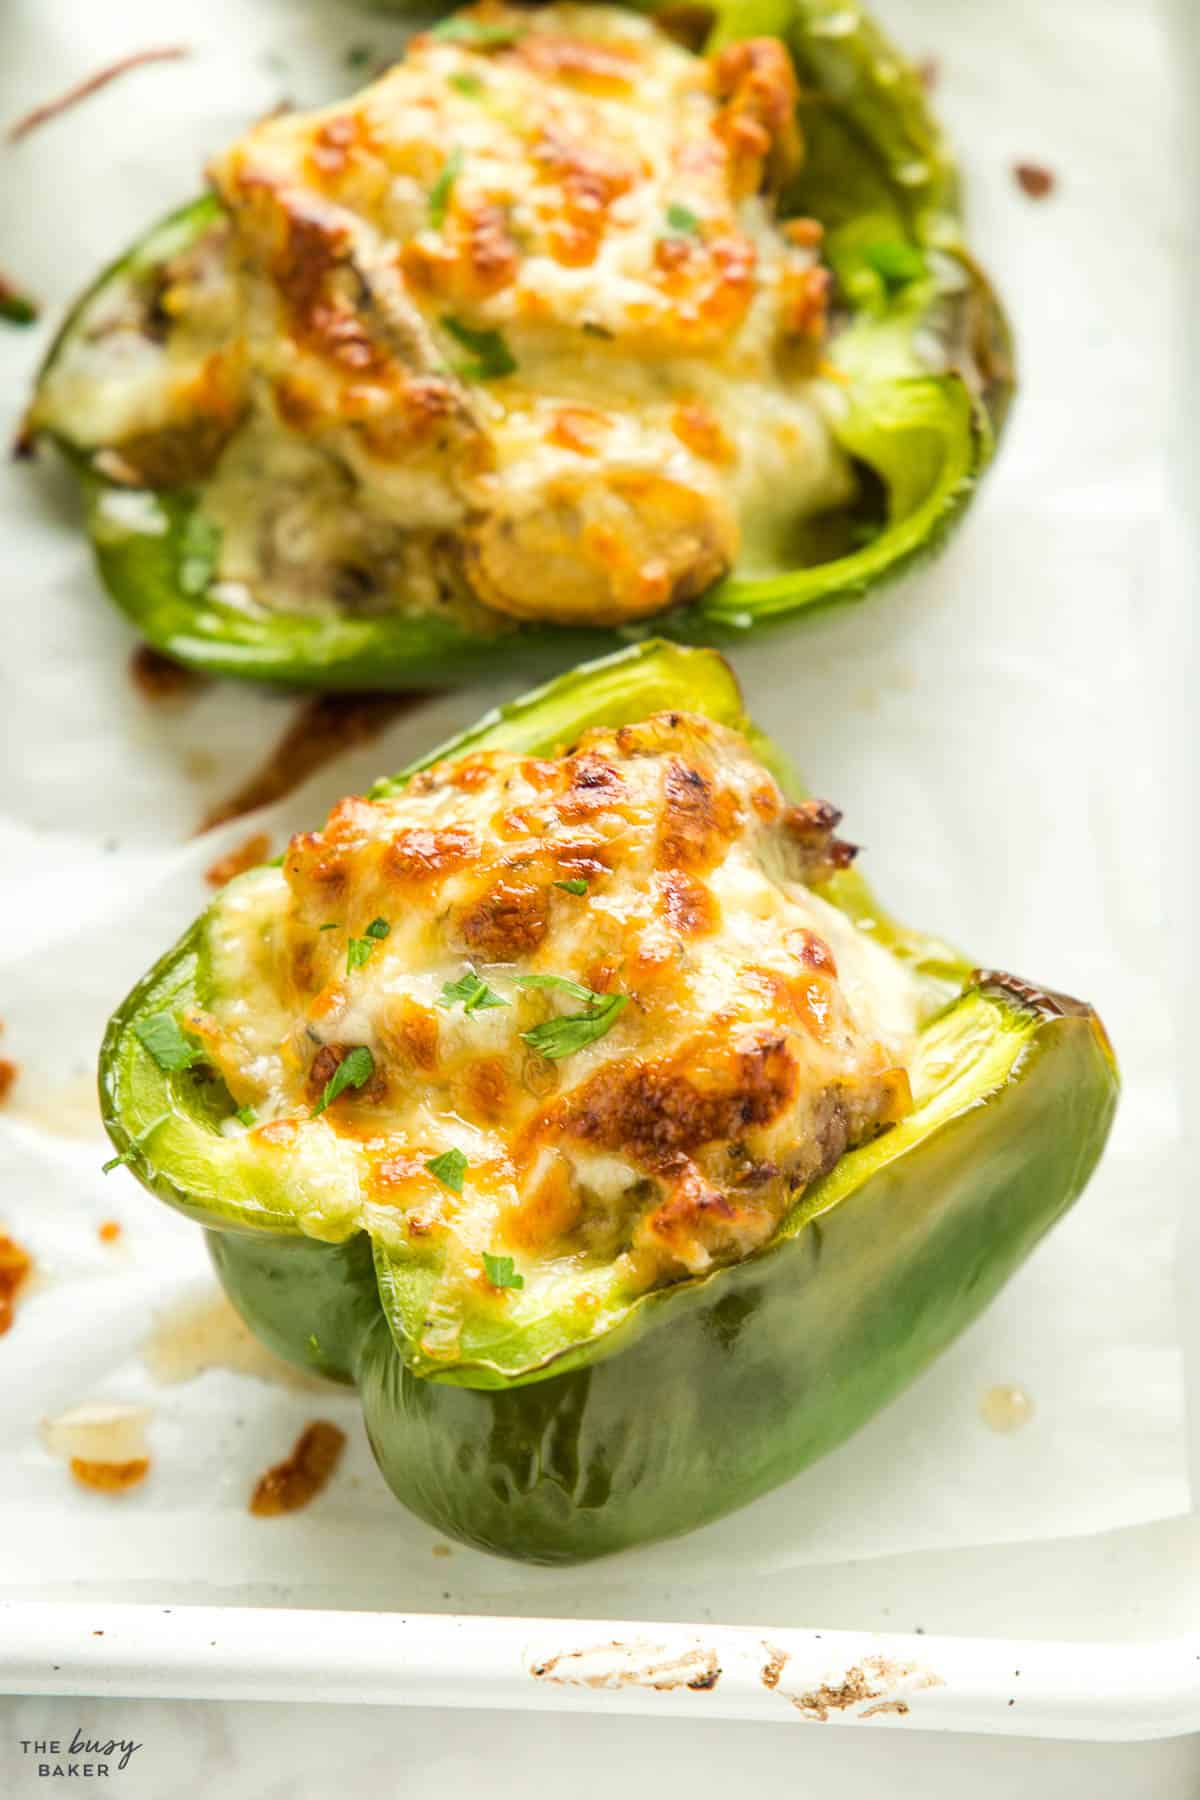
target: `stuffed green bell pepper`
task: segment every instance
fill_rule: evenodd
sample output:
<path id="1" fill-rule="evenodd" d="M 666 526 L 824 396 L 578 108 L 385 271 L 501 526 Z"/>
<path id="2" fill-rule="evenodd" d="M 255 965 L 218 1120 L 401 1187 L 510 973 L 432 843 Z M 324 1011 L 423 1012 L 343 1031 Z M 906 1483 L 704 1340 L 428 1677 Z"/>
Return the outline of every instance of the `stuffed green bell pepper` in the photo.
<path id="1" fill-rule="evenodd" d="M 210 193 L 148 233 L 76 305 L 44 364 L 27 422 L 29 439 L 51 437 L 79 471 L 98 566 L 111 595 L 153 645 L 196 668 L 346 689 L 457 680 L 508 655 L 558 665 L 647 626 L 680 640 L 715 642 L 867 590 L 940 542 L 990 458 L 1013 386 L 1003 313 L 962 243 L 953 168 L 916 76 L 855 6 L 836 0 L 718 3 L 706 38 L 683 44 L 643 9 L 583 3 L 521 8 L 487 0 L 413 39 L 404 60 L 360 94 L 316 113 L 271 116 L 213 161 Z"/>
<path id="2" fill-rule="evenodd" d="M 336 807 L 322 830 L 295 837 L 281 863 L 239 875 L 118 1009 L 101 1052 L 101 1106 L 118 1155 L 149 1189 L 205 1226 L 219 1277 L 251 1328 L 283 1357 L 359 1387 L 369 1435 L 384 1475 L 402 1502 L 441 1531 L 510 1557 L 552 1562 L 587 1558 L 692 1529 L 782 1483 L 843 1440 L 900 1390 L 974 1318 L 1084 1186 L 1106 1140 L 1119 1084 L 1107 1036 L 1090 1008 L 1003 974 L 979 972 L 950 948 L 889 921 L 856 871 L 831 805 L 801 795 L 770 746 L 745 719 L 735 678 L 719 653 L 655 641 L 592 663 L 494 714 L 412 770 Z"/>

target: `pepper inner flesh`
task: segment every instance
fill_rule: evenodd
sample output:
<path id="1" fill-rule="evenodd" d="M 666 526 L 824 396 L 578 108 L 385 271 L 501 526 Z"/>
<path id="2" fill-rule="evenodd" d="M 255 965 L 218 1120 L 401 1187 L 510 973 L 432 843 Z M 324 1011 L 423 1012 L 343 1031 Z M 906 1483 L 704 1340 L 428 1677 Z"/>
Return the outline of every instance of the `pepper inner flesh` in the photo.
<path id="1" fill-rule="evenodd" d="M 340 802 L 323 830 L 294 838 L 282 864 L 232 881 L 209 913 L 199 1004 L 181 1017 L 244 1114 L 223 1129 L 248 1136 L 311 1233 L 337 1236 L 364 1224 L 395 1258 L 436 1270 L 424 1350 L 452 1356 L 464 1308 L 541 1301 L 561 1280 L 603 1268 L 628 1296 L 737 1260 L 763 1245 L 801 1193 L 844 1154 L 907 1115 L 919 1003 L 913 975 L 816 891 L 853 857 L 826 802 L 790 804 L 739 733 L 696 716 L 670 712 L 614 729 L 594 728 L 556 757 L 486 749 L 423 771 L 396 796 Z"/>
<path id="2" fill-rule="evenodd" d="M 532 11 L 484 1 L 450 31 L 415 38 L 404 60 L 360 95 L 319 112 L 267 119 L 216 160 L 210 173 L 224 211 L 196 244 L 100 293 L 44 382 L 33 420 L 94 451 L 105 478 L 132 487 L 200 487 L 195 582 L 228 602 L 307 613 L 448 615 L 478 632 L 521 618 L 608 625 L 648 616 L 695 597 L 736 565 L 743 574 L 795 559 L 808 522 L 848 508 L 857 484 L 833 431 L 845 401 L 822 361 L 828 280 L 815 221 L 782 221 L 775 197 L 800 160 L 792 63 L 778 39 L 753 39 L 698 57 L 626 9 L 561 3 Z"/>

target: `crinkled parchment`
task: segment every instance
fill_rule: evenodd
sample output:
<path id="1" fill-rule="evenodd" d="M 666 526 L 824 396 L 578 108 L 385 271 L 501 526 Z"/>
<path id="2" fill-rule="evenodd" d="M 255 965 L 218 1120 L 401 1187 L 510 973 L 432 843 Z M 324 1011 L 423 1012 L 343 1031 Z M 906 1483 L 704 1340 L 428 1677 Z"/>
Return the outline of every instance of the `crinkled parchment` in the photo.
<path id="1" fill-rule="evenodd" d="M 824 1464 L 726 1523 L 624 1560 L 612 1578 L 646 1583 L 900 1550 L 1086 1533 L 1169 1515 L 1188 1508 L 1182 1348 L 1173 1291 L 1177 1215 L 1185 1184 L 1176 1035 L 1181 997 L 1166 926 L 1165 898 L 1185 877 L 1169 858 L 1180 771 L 1168 752 L 1168 656 L 1184 593 L 1164 568 L 1177 313 L 1185 239 L 1174 69 L 1165 18 L 1150 4 L 890 0 L 879 9 L 913 54 L 938 58 L 940 104 L 964 154 L 974 242 L 1013 307 L 1024 388 L 1000 462 L 949 553 L 893 591 L 736 656 L 752 705 L 817 788 L 841 804 L 872 881 L 900 914 L 968 946 L 982 960 L 1090 998 L 1103 1012 L 1123 1063 L 1126 1088 L 1108 1156 L 1084 1199 L 975 1328 L 910 1392 Z M 78 1580 L 118 1595 L 189 1583 L 337 1603 L 406 1604 L 431 1591 L 430 1532 L 393 1503 L 373 1468 L 353 1398 L 218 1368 L 169 1384 L 147 1371 L 142 1346 L 212 1287 L 200 1232 L 144 1194 L 123 1169 L 104 1178 L 91 1071 L 107 1012 L 207 899 L 203 870 L 255 828 L 274 843 L 522 684 L 518 678 L 433 700 L 274 809 L 197 840 L 198 819 L 264 756 L 298 702 L 226 683 L 166 707 L 139 696 L 127 674 L 133 637 L 97 587 L 67 478 L 49 462 L 0 468 L 4 604 L 0 829 L 0 1048 L 22 1071 L 0 1120 L 0 1223 L 32 1250 L 39 1273 L 0 1349 L 0 1581 L 57 1593 Z M 127 0 L 118 8 L 9 0 L 0 27 L 0 122 L 123 52 L 179 41 L 191 57 L 138 71 L 15 146 L 0 146 L 0 265 L 44 303 L 44 323 L 27 333 L 0 327 L 4 426 L 15 423 L 36 363 L 65 302 L 133 235 L 195 189 L 205 155 L 285 96 L 305 105 L 348 87 L 347 51 L 396 49 L 397 24 L 328 0 Z M 116 1500 L 83 1491 L 39 1445 L 38 1418 L 96 1396 L 149 1403 L 153 1470 L 142 1488 Z M 245 1511 L 253 1480 L 319 1414 L 344 1424 L 351 1450 L 328 1493 L 301 1517 L 262 1522 Z M 454 1567 L 459 1603 L 573 1611 L 596 1575 L 517 1570 L 462 1552 Z M 1032 1397 L 1032 1420 L 1007 1436 L 984 1424 L 981 1396 L 1011 1383 Z M 1031 201 L 1013 179 L 1018 160 L 1053 171 L 1054 193 Z M 107 1217 L 123 1226 L 112 1246 L 96 1235 Z"/>

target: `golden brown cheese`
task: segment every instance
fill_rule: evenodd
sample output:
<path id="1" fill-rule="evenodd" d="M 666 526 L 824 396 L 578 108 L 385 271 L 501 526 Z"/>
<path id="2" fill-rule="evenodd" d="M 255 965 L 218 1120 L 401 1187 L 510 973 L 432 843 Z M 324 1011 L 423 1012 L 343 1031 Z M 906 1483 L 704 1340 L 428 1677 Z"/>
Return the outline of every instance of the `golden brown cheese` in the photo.
<path id="1" fill-rule="evenodd" d="M 770 562 L 804 519 L 850 499 L 853 478 L 831 430 L 840 395 L 818 375 L 828 277 L 818 261 L 819 226 L 776 220 L 773 195 L 799 163 L 795 76 L 785 47 L 768 37 L 698 58 L 628 9 L 578 3 L 523 9 L 489 0 L 411 42 L 404 60 L 359 95 L 315 113 L 277 115 L 256 126 L 213 163 L 211 177 L 231 219 L 215 242 L 175 261 L 151 298 L 157 347 L 123 327 L 100 334 L 93 356 L 52 376 L 79 408 L 82 387 L 102 374 L 104 345 L 120 367 L 94 406 L 115 478 L 211 479 L 204 506 L 222 533 L 220 575 L 227 588 L 257 591 L 264 575 L 291 606 L 452 608 L 477 624 L 510 616 L 613 624 L 695 597 L 733 566 Z"/>
<path id="2" fill-rule="evenodd" d="M 323 830 L 293 838 L 282 867 L 235 880 L 214 905 L 210 935 L 211 1007 L 188 1018 L 239 1104 L 255 1109 L 257 1142 L 297 1169 L 296 1196 L 321 1214 L 322 1194 L 352 1178 L 358 1214 L 402 1253 L 444 1249 L 448 1282 L 480 1278 L 482 1254 L 512 1254 L 531 1275 L 566 1261 L 621 1262 L 636 1290 L 745 1255 L 762 1243 L 801 1191 L 846 1151 L 903 1115 L 909 1103 L 906 1061 L 915 1024 L 913 987 L 900 965 L 809 887 L 843 868 L 853 851 L 836 837 L 837 812 L 817 801 L 790 807 L 740 735 L 698 718 L 673 713 L 614 730 L 593 730 L 556 758 L 483 751 L 418 774 L 397 797 L 341 801 Z M 361 1046 L 370 1050 L 370 1073 L 314 1116 L 339 1069 Z M 584 1019 L 565 1055 L 542 1054 L 546 1021 Z M 428 1166 L 450 1151 L 466 1159 L 457 1185 Z"/>

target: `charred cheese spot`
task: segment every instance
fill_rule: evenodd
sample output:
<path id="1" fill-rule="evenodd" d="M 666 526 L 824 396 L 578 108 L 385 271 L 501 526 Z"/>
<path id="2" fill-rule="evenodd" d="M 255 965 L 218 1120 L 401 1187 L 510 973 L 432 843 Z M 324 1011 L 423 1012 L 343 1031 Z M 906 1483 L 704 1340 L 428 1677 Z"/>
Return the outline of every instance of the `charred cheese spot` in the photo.
<path id="1" fill-rule="evenodd" d="M 461 916 L 460 927 L 463 941 L 470 950 L 489 962 L 516 962 L 535 951 L 543 942 L 549 929 L 550 899 L 546 886 L 533 880 L 521 881 L 511 878 L 498 880 L 475 899 Z"/>
<path id="2" fill-rule="evenodd" d="M 491 1124 L 502 1122 L 512 1110 L 511 1080 L 508 1066 L 502 1057 L 494 1057 L 469 1063 L 463 1074 L 462 1081 L 465 1103 L 471 1115 Z"/>
<path id="3" fill-rule="evenodd" d="M 702 883 L 681 870 L 675 869 L 655 877 L 667 921 L 673 931 L 683 936 L 701 936 L 716 930 L 719 922 L 719 911 L 710 890 Z"/>
<path id="4" fill-rule="evenodd" d="M 431 1075 L 439 1068 L 440 1026 L 436 1012 L 405 1000 L 391 1006 L 380 1025 L 381 1041 L 388 1059 L 404 1075 Z"/>
<path id="5" fill-rule="evenodd" d="M 472 833 L 460 828 L 449 828 L 441 831 L 415 830 L 398 832 L 388 843 L 382 858 L 382 873 L 389 883 L 418 885 L 428 883 L 455 871 L 468 867 L 477 859 L 478 847 Z"/>
<path id="6" fill-rule="evenodd" d="M 659 858 L 666 868 L 702 870 L 718 859 L 738 825 L 738 803 L 732 792 L 698 769 L 671 758 L 666 766 L 664 819 L 659 840 Z"/>
<path id="7" fill-rule="evenodd" d="M 218 579 L 285 611 L 448 615 L 475 632 L 503 632 L 512 618 L 616 625 L 693 599 L 735 566 L 767 566 L 795 544 L 799 522 L 854 498 L 854 475 L 834 433 L 846 401 L 820 370 L 828 283 L 815 237 L 778 217 L 774 195 L 800 164 L 795 75 L 783 44 L 761 37 L 700 57 L 627 8 L 566 2 L 532 9 L 491 3 L 466 14 L 501 34 L 484 40 L 417 35 L 403 59 L 361 93 L 317 112 L 287 112 L 259 122 L 216 159 L 209 173 L 225 214 L 195 248 L 98 297 L 43 383 L 34 428 L 70 421 L 71 438 L 97 450 L 110 480 L 171 487 L 204 481 L 203 512 L 219 533 Z"/>
<path id="8" fill-rule="evenodd" d="M 649 1168 L 752 1125 L 768 1123 L 785 1106 L 796 1088 L 797 1070 L 785 1040 L 771 1039 L 739 1050 L 701 1041 L 688 1044 L 680 1057 L 664 1063 L 633 1061 L 603 1070 L 552 1120 L 553 1128 L 613 1151 L 627 1146 Z"/>
<path id="9" fill-rule="evenodd" d="M 304 1173 L 289 1183 L 305 1226 L 319 1235 L 368 1223 L 398 1254 L 438 1260 L 438 1324 L 485 1291 L 506 1307 L 525 1301 L 485 1282 L 482 1253 L 517 1256 L 530 1294 L 559 1268 L 619 1263 L 634 1290 L 695 1273 L 761 1246 L 801 1190 L 851 1146 L 901 1118 L 909 1103 L 905 1061 L 916 1022 L 914 988 L 904 968 L 806 885 L 839 862 L 836 810 L 817 800 L 790 808 L 740 735 L 678 711 L 586 733 L 555 758 L 488 750 L 426 770 L 389 797 L 341 802 L 323 829 L 294 840 L 283 868 L 256 868 L 221 890 L 210 915 L 211 1006 L 186 1019 L 238 1104 L 256 1108 L 255 1147 Z M 371 1051 L 371 1077 L 312 1116 L 345 1058 L 360 1045 Z M 380 917 L 389 930 L 348 974 L 345 942 Z M 574 1018 L 563 1057 L 542 1054 L 539 1026 Z M 453 1149 L 463 1158 L 461 1191 L 434 1178 L 429 1165 Z M 586 1027 L 607 995 L 625 1001 L 599 1032 Z M 562 893 L 554 884 L 581 870 L 586 893 Z"/>

